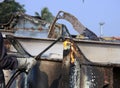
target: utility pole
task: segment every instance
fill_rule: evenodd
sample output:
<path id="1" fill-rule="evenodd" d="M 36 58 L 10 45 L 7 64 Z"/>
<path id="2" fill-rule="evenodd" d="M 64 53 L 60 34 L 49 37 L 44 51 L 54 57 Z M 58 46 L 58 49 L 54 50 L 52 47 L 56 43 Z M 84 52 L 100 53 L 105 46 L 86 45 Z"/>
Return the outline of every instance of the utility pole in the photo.
<path id="1" fill-rule="evenodd" d="M 103 22 L 101 22 L 99 23 L 100 27 L 100 37 L 104 36 L 103 35 L 103 25 L 106 23 Z"/>

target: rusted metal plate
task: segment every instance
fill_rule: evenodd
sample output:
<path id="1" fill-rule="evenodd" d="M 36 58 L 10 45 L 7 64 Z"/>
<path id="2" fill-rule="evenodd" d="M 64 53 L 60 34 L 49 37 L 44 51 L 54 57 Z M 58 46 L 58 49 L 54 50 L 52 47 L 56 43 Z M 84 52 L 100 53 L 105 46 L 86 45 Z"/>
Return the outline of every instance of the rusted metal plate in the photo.
<path id="1" fill-rule="evenodd" d="M 94 66 L 81 66 L 82 75 L 81 82 L 82 80 L 81 88 L 113 88 L 112 85 L 113 87 L 112 83 L 112 79 L 113 80 L 112 78 L 113 76 L 112 77 L 112 72 L 111 68 L 100 67 Z"/>
<path id="2" fill-rule="evenodd" d="M 36 85 L 38 86 L 36 87 L 33 88 L 43 88 L 40 86 L 49 86 L 44 88 L 58 88 L 59 83 L 61 76 L 61 62 L 57 62 L 53 61 L 42 60 L 41 62 L 40 60 L 39 70 L 37 72 L 38 75 L 34 75 L 37 77 L 37 81 L 38 80 Z"/>
<path id="3" fill-rule="evenodd" d="M 43 86 L 53 88 L 53 87 L 58 88 L 119 88 L 120 75 L 119 74 L 120 67 L 119 62 L 116 63 L 116 60 L 120 61 L 117 59 L 119 55 L 119 49 L 120 44 L 98 42 L 90 41 L 70 41 L 69 44 L 65 44 L 67 45 L 67 48 L 72 48 L 67 51 L 65 51 L 66 46 L 65 48 L 62 43 L 63 42 L 58 42 L 55 46 L 51 47 L 54 49 L 46 53 L 48 54 L 52 52 L 53 53 L 54 52 L 55 53 L 51 59 L 50 60 L 44 57 L 39 61 L 39 65 L 34 69 L 29 77 L 31 78 L 30 82 L 33 87 L 35 88 Z M 36 53 L 38 53 L 42 51 L 55 40 L 39 39 L 33 39 L 34 43 L 33 42 L 34 46 L 33 50 L 37 45 L 37 50 L 42 50 Z M 23 39 L 19 38 L 21 39 L 18 39 L 25 48 L 27 48 L 29 49 L 25 49 L 29 52 L 30 51 L 29 48 L 27 45 L 32 44 L 32 39 L 30 40 L 22 38 Z M 103 52 L 109 55 L 109 60 L 107 61 L 106 62 L 101 55 L 104 53 Z M 62 57 L 62 54 L 64 59 L 63 60 L 61 56 L 60 59 L 61 60 L 56 60 L 55 59 L 59 59 L 59 58 L 58 58 L 55 56 L 60 54 Z M 113 59 L 115 61 L 113 64 L 112 62 L 110 66 L 108 63 L 108 61 L 111 61 Z M 44 45 L 47 44 L 46 47 L 45 46 L 43 50 L 40 48 Z M 96 56 L 92 59 L 91 58 L 92 54 Z M 10 45 L 10 50 L 14 50 Z M 110 53 L 115 56 L 113 58 L 110 54 Z M 108 52 L 107 53 L 107 48 L 110 51 Z M 104 63 L 99 61 L 102 61 L 103 59 Z M 72 59 L 76 59 L 74 60 L 72 62 Z M 111 52 L 109 49 L 111 49 L 112 48 Z M 39 46 L 40 49 L 38 49 Z M 95 51 L 99 50 L 98 51 L 98 52 Z M 52 58 L 55 57 L 55 58 L 54 59 Z M 10 43 L 5 43 L 8 44 Z M 64 47 L 64 52 L 63 50 Z M 95 60 L 93 60 L 94 59 L 95 57 Z"/>
<path id="4" fill-rule="evenodd" d="M 74 29 L 80 34 L 84 35 L 84 36 L 89 38 L 91 40 L 99 40 L 96 34 L 91 31 L 87 28 L 81 23 L 79 21 L 76 17 L 69 13 L 63 11 L 59 11 L 54 20 L 49 30 L 48 37 L 49 38 L 54 38 L 55 31 L 55 27 L 54 29 L 56 23 L 58 19 L 62 19 L 66 20 L 71 23 Z"/>
<path id="5" fill-rule="evenodd" d="M 114 78 L 119 81 L 119 79 L 115 76 L 118 76 L 118 74 L 114 72 L 113 73 L 113 68 L 114 66 L 111 67 L 106 65 L 107 66 L 105 66 L 101 64 L 96 64 L 92 62 L 89 62 L 81 51 L 73 41 L 69 40 L 64 41 L 68 43 L 63 45 L 65 45 L 64 48 L 64 56 L 63 54 L 64 58 L 62 64 L 63 64 L 62 73 L 62 77 L 63 75 L 62 79 L 63 83 L 61 84 L 65 84 L 61 87 L 64 88 L 115 88 L 115 85 L 118 85 L 118 81 L 116 84 L 114 80 L 115 80 Z M 73 63 L 72 61 L 71 63 L 72 59 L 74 59 Z M 66 73 L 70 73 L 71 74 L 66 74 Z M 66 70 L 63 69 L 66 68 Z M 76 79 L 76 80 L 74 79 L 75 77 Z M 112 75 L 115 74 L 114 76 Z M 76 73 L 77 71 L 77 75 Z M 114 87 L 113 85 L 114 83 Z M 79 64 L 76 64 L 77 63 Z M 72 80 L 69 80 L 70 79 Z"/>

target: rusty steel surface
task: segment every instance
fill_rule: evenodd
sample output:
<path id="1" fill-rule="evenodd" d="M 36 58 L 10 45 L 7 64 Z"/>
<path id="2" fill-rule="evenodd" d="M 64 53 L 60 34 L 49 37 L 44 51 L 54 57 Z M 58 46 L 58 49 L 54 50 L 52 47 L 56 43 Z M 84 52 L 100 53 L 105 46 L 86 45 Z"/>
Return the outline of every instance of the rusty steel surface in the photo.
<path id="1" fill-rule="evenodd" d="M 119 76 L 120 65 L 116 64 L 111 64 L 111 65 L 103 63 L 98 63 L 90 62 L 83 52 L 81 50 L 82 48 L 79 49 L 79 43 L 78 45 L 73 41 L 71 41 L 68 39 L 70 41 L 69 44 L 67 44 L 66 43 L 67 47 L 64 47 L 65 44 L 63 44 L 64 51 L 63 50 L 63 55 L 64 59 L 58 60 L 53 59 L 41 58 L 41 59 L 39 62 L 38 60 L 39 64 L 35 69 L 34 67 L 34 72 L 30 73 L 33 75 L 30 75 L 30 81 L 29 81 L 33 87 L 34 88 L 38 88 L 42 86 L 44 86 L 48 88 L 85 88 L 118 88 L 120 79 Z M 10 44 L 8 41 L 4 41 L 6 42 L 5 45 L 9 46 L 9 50 L 10 48 Z M 106 43 L 106 46 L 107 45 L 119 46 L 119 44 L 110 44 Z M 72 45 L 71 49 L 67 51 L 65 51 L 65 48 L 70 48 L 71 44 Z M 93 42 L 91 44 L 97 43 L 96 44 L 98 45 L 102 43 L 96 42 Z M 104 45 L 105 43 L 103 43 L 101 44 Z M 84 43 L 85 45 L 85 40 Z M 48 39 L 47 41 L 49 41 Z M 60 42 L 59 44 L 61 44 Z M 74 59 L 76 60 L 73 60 Z M 76 79 L 78 80 L 75 80 Z"/>
<path id="2" fill-rule="evenodd" d="M 52 37 L 54 33 L 54 26 L 57 20 L 60 19 L 64 19 L 70 22 L 73 26 L 79 33 L 83 33 L 83 32 L 86 28 L 78 21 L 76 17 L 75 17 L 70 14 L 63 11 L 59 11 L 58 14 L 57 14 L 55 19 L 50 29 L 50 31 L 48 37 L 51 38 L 52 38 Z M 81 28 L 81 29 L 80 30 L 80 28 Z"/>
<path id="3" fill-rule="evenodd" d="M 47 88 L 52 88 L 52 86 L 58 86 L 55 88 L 118 88 L 120 79 L 119 75 L 120 65 L 119 66 L 118 62 L 113 64 L 105 63 L 100 63 L 92 61 L 90 61 L 90 58 L 88 58 L 85 52 L 82 51 L 86 48 L 83 48 L 84 46 L 87 47 L 88 45 L 88 49 L 94 50 L 94 48 L 92 47 L 98 46 L 103 47 L 107 49 L 113 47 L 115 47 L 112 49 L 118 49 L 119 51 L 119 43 L 108 43 L 89 41 L 72 41 L 68 39 L 67 41 L 69 41 L 69 44 L 62 44 L 62 42 L 56 43 L 59 45 L 57 46 L 61 45 L 60 51 L 62 51 L 63 54 L 63 60 L 62 58 L 57 60 L 57 58 L 56 59 L 54 58 L 42 57 L 40 61 L 39 60 L 40 65 L 36 68 L 35 72 L 32 76 L 30 83 L 35 79 L 37 84 L 36 86 L 39 88 L 41 84 L 41 86 L 50 86 Z M 44 42 L 44 43 L 49 44 L 45 46 L 47 46 L 54 40 L 45 40 L 47 41 L 46 43 L 44 38 Z M 10 43 L 6 41 L 7 47 L 8 45 L 10 50 L 11 49 L 9 45 Z M 70 48 L 71 46 L 71 49 L 67 51 L 65 51 L 65 49 L 66 48 Z M 54 49 L 58 49 L 55 44 Z M 57 56 L 58 58 L 60 53 L 58 51 L 58 56 Z M 119 52 L 117 53 L 114 52 L 116 55 L 120 53 Z M 34 44 L 36 40 L 37 41 L 40 39 L 36 39 L 34 42 Z M 38 44 L 43 41 L 43 40 L 41 41 L 39 41 Z M 56 57 L 56 54 L 52 56 L 55 57 Z M 96 57 L 96 59 L 98 58 L 100 57 Z M 98 59 L 99 61 L 102 59 Z M 34 82 L 31 84 L 35 84 Z M 41 45 L 43 45 L 42 42 Z M 63 46 L 67 45 L 66 46 L 66 47 Z M 62 50 L 61 50 L 61 48 L 63 48 Z M 115 60 L 114 57 L 113 60 Z M 112 47 L 107 47 L 110 46 Z M 24 41 L 26 41 L 25 39 Z M 23 44 L 25 44 L 24 42 Z M 111 52 L 113 52 L 112 50 Z M 107 51 L 106 53 L 108 53 Z M 93 48 L 90 48 L 91 47 Z M 75 64 L 72 64 L 73 63 Z M 75 80 L 76 79 L 78 80 Z M 40 83 L 37 83 L 38 82 Z"/>
<path id="4" fill-rule="evenodd" d="M 101 64 L 96 64 L 92 62 L 89 62 L 82 52 L 81 51 L 72 40 L 71 42 L 67 40 L 68 42 L 64 48 L 64 53 L 63 57 L 64 56 L 62 64 L 63 65 L 62 68 L 62 76 L 63 76 L 61 80 L 62 84 L 63 84 L 62 88 L 119 88 L 118 85 L 120 80 L 119 73 L 117 72 L 120 68 L 118 66 L 116 71 L 115 67 L 116 68 L 117 67 L 113 66 L 112 67 L 108 66 L 103 66 L 102 68 L 102 63 L 100 67 L 99 65 Z M 76 59 L 73 61 L 75 62 L 71 62 L 72 58 Z M 75 78 L 77 77 L 77 78 L 75 81 L 74 78 Z M 94 64 L 90 66 L 89 64 Z M 73 54 L 74 56 L 70 55 Z M 77 63 L 79 64 L 74 64 Z M 85 63 L 87 64 L 82 64 Z M 77 71 L 77 75 L 76 73 Z M 71 53 L 72 52 L 74 53 Z M 69 73 L 71 74 L 68 74 Z M 69 80 L 70 79 L 72 80 Z"/>
<path id="5" fill-rule="evenodd" d="M 112 79 L 113 81 L 112 76 L 113 78 L 112 73 L 112 69 L 111 71 L 112 68 L 99 67 L 95 66 L 81 66 L 81 72 L 82 78 L 81 79 L 82 85 L 81 83 L 81 88 L 114 88 L 112 84 Z"/>
<path id="6" fill-rule="evenodd" d="M 42 38 L 18 37 L 13 36 L 13 41 L 12 39 L 8 40 L 6 38 L 4 42 L 9 54 L 13 54 L 19 56 L 29 57 L 31 56 L 36 57 L 41 52 L 46 52 L 40 57 L 39 58 L 38 63 L 32 69 L 28 75 L 25 75 L 24 73 L 20 75 L 14 83 L 12 88 L 23 88 L 27 86 L 31 88 L 120 88 L 120 58 L 119 60 L 120 54 L 119 55 L 120 49 L 120 43 L 116 43 L 99 41 L 91 41 L 91 39 L 94 40 L 99 40 L 97 36 L 78 21 L 75 17 L 68 13 L 61 11 L 57 14 L 57 15 L 50 29 L 49 33 L 48 38 L 44 39 Z M 55 24 L 58 19 L 65 19 L 70 22 L 73 26 L 79 33 L 89 37 L 89 40 L 81 40 L 71 39 L 71 37 L 68 32 L 67 34 L 69 38 L 64 38 L 64 40 L 58 41 L 57 40 L 56 44 L 51 47 L 51 44 L 55 41 L 56 41 L 55 37 L 57 37 L 55 33 L 53 32 L 59 32 L 59 37 L 62 32 L 61 27 L 57 26 L 59 30 L 54 30 Z M 6 72 L 5 76 L 6 77 L 6 82 L 8 81 L 8 77 L 6 74 L 10 75 L 12 74 Z M 18 40 L 19 41 L 14 40 L 14 38 Z M 33 19 L 28 19 L 31 20 Z"/>
<path id="7" fill-rule="evenodd" d="M 62 19 L 66 20 L 71 23 L 73 27 L 79 34 L 80 36 L 81 34 L 84 35 L 86 37 L 87 37 L 91 40 L 99 40 L 99 39 L 96 34 L 91 31 L 87 28 L 80 22 L 79 21 L 76 17 L 69 13 L 63 11 L 59 11 L 54 20 L 49 30 L 48 37 L 49 38 L 54 38 L 55 32 L 55 25 L 58 19 Z"/>
<path id="8" fill-rule="evenodd" d="M 32 83 L 33 82 L 34 83 L 35 83 L 35 86 L 32 88 L 58 88 L 59 83 L 61 76 L 61 62 L 57 61 L 59 62 L 54 61 L 42 60 L 41 60 L 38 67 L 36 69 L 34 73 L 36 74 L 34 74 L 34 78 L 35 80 L 34 81 L 36 81 L 37 82 L 34 82 L 33 81 L 32 79 L 31 82 Z"/>

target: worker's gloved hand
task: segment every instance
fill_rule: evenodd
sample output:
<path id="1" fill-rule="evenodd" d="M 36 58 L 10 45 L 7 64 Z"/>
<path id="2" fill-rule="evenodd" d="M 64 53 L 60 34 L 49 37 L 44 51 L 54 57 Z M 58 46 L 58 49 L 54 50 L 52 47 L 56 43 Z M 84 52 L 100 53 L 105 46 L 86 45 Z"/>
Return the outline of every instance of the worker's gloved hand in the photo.
<path id="1" fill-rule="evenodd" d="M 18 62 L 18 69 L 25 69 L 27 73 L 28 72 L 29 72 L 30 69 L 35 65 L 37 61 L 33 58 L 17 58 Z"/>

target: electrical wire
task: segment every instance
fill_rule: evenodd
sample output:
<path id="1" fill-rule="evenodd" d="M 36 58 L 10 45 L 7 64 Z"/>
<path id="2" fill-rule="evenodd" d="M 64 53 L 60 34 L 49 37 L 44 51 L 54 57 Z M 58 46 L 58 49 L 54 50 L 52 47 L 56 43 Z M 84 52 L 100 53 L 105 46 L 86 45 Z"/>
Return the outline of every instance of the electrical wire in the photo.
<path id="1" fill-rule="evenodd" d="M 5 88 L 10 88 L 10 87 L 17 76 L 21 74 L 21 73 L 26 71 L 22 70 L 16 70 L 16 71 L 12 76 L 8 82 Z"/>

